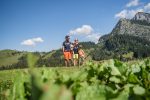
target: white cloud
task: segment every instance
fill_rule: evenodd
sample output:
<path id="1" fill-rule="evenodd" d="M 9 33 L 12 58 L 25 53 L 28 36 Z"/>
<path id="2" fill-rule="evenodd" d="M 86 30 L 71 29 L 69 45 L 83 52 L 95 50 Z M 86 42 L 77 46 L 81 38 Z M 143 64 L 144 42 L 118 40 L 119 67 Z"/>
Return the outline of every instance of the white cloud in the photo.
<path id="1" fill-rule="evenodd" d="M 148 4 L 144 6 L 144 9 L 145 11 L 150 13 L 150 3 L 148 3 Z"/>
<path id="2" fill-rule="evenodd" d="M 116 14 L 115 17 L 116 18 L 126 18 L 127 14 L 127 10 L 122 10 L 122 11 Z"/>
<path id="3" fill-rule="evenodd" d="M 94 34 L 90 34 L 86 36 L 87 39 L 96 43 L 98 43 L 98 41 L 101 35 L 99 34 L 101 33 L 92 33 Z"/>
<path id="4" fill-rule="evenodd" d="M 137 12 L 143 12 L 145 10 L 142 9 L 130 10 L 125 9 L 115 15 L 115 18 L 126 18 L 130 19 L 134 17 Z"/>
<path id="5" fill-rule="evenodd" d="M 90 34 L 93 30 L 93 28 L 89 25 L 81 25 L 83 26 L 70 31 L 69 34 L 72 35 L 76 35 L 79 34 L 77 35 L 86 34 Z"/>
<path id="6" fill-rule="evenodd" d="M 31 39 L 35 42 L 43 42 L 43 39 L 40 37 L 36 38 Z"/>
<path id="7" fill-rule="evenodd" d="M 125 18 L 130 19 L 134 17 L 137 12 L 146 12 L 150 13 L 150 2 L 145 5 L 146 6 L 142 5 L 140 7 L 138 5 L 142 4 L 144 3 L 139 3 L 139 0 L 132 0 L 125 6 L 127 7 L 138 6 L 139 7 L 131 8 L 133 9 L 127 8 L 125 9 L 116 14 L 115 13 L 115 18 Z"/>
<path id="8" fill-rule="evenodd" d="M 76 36 L 80 37 L 81 36 L 83 40 L 86 40 L 91 41 L 97 43 L 100 37 L 100 33 L 98 33 L 94 32 L 94 28 L 93 30 L 92 26 L 88 25 L 83 25 L 80 27 L 70 31 L 69 34 L 70 35 L 72 35 L 76 37 Z"/>
<path id="9" fill-rule="evenodd" d="M 127 5 L 126 3 L 126 7 L 130 7 L 137 6 L 140 4 L 139 1 L 140 0 L 131 0 Z"/>
<path id="10" fill-rule="evenodd" d="M 21 44 L 21 45 L 25 45 L 32 46 L 36 44 L 32 41 L 33 40 L 28 39 L 29 40 L 24 40 Z"/>
<path id="11" fill-rule="evenodd" d="M 34 46 L 38 43 L 42 43 L 44 41 L 41 37 L 37 37 L 37 38 L 28 39 L 23 41 L 22 43 L 21 41 L 21 45 L 32 46 Z"/>

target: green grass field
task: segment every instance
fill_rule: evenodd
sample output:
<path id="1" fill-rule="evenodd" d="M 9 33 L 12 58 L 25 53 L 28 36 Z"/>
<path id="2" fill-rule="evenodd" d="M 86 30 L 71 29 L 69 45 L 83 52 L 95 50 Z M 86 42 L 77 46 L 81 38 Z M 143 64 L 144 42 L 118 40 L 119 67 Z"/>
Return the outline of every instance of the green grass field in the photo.
<path id="1" fill-rule="evenodd" d="M 150 59 L 139 60 L 130 62 L 121 62 L 117 60 L 107 60 L 100 62 L 87 62 L 84 66 L 78 67 L 54 67 L 52 68 L 48 67 L 36 68 L 32 67 L 24 69 L 20 69 L 8 70 L 0 71 L 0 100 L 130 100 L 149 100 L 150 96 Z M 29 66 L 33 66 L 34 61 L 29 61 Z"/>
<path id="2" fill-rule="evenodd" d="M 21 72 L 22 73 L 28 73 L 27 77 L 29 74 L 29 68 L 24 68 L 26 69 L 19 69 L 5 70 L 0 71 L 0 80 L 5 80 L 12 79 L 16 77 L 16 74 Z M 38 73 L 39 73 L 43 70 L 56 70 L 62 73 L 69 73 L 67 74 L 71 73 L 70 74 L 74 72 L 79 70 L 81 68 L 75 67 L 71 66 L 73 67 L 51 67 L 43 68 L 39 68 L 33 69 Z"/>

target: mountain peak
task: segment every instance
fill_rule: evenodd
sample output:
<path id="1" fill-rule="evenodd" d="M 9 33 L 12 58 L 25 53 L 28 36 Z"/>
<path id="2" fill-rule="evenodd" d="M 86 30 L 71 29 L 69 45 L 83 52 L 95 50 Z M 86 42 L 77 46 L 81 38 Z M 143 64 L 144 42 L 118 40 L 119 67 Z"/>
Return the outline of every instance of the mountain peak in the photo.
<path id="1" fill-rule="evenodd" d="M 127 19 L 123 18 L 119 20 L 115 27 L 113 29 L 111 33 L 105 36 L 103 36 L 99 39 L 99 43 L 100 42 L 107 40 L 110 36 L 118 35 L 119 34 L 128 35 L 140 37 L 140 38 L 145 39 L 149 41 L 150 41 L 150 15 L 149 13 L 139 12 L 138 12 L 133 19 Z"/>
<path id="2" fill-rule="evenodd" d="M 138 14 L 137 12 L 133 18 L 133 20 L 136 20 L 145 21 L 149 23 L 150 23 L 150 14 L 148 13 L 142 12 L 138 12 Z"/>

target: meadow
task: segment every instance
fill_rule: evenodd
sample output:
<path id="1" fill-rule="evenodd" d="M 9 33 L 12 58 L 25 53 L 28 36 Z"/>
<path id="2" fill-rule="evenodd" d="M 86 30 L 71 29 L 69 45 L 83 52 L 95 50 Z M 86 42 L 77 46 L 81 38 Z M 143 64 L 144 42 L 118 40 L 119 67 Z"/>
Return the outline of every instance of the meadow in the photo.
<path id="1" fill-rule="evenodd" d="M 0 100 L 149 100 L 150 96 L 150 59 L 148 58 L 143 60 L 139 60 L 128 62 L 122 62 L 114 59 L 102 61 L 98 63 L 91 61 L 87 62 L 85 65 L 78 67 L 53 67 L 55 68 L 45 67 L 39 68 L 33 67 L 36 60 L 32 60 L 35 57 L 29 56 L 28 62 L 31 67 L 24 69 L 17 69 L 0 71 Z"/>

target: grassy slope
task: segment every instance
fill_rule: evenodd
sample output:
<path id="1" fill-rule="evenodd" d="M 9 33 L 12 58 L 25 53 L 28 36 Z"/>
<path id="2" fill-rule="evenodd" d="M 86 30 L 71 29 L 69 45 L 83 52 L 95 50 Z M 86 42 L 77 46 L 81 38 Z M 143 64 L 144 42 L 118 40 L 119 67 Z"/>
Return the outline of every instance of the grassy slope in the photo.
<path id="1" fill-rule="evenodd" d="M 17 53 L 13 55 L 12 53 L 13 53 L 17 52 L 13 50 L 2 50 L 4 51 L 0 51 L 0 66 L 4 65 L 5 66 L 13 64 L 18 62 L 18 59 L 25 53 Z"/>
<path id="2" fill-rule="evenodd" d="M 18 58 L 19 58 L 23 55 L 18 55 L 10 57 L 2 58 L 2 60 L 0 60 L 0 66 L 4 66 L 3 65 L 5 66 L 13 64 L 18 62 Z"/>
<path id="3" fill-rule="evenodd" d="M 52 57 L 50 56 L 56 52 L 56 50 L 55 50 L 53 51 L 52 51 L 48 53 L 45 55 L 44 55 L 43 59 L 46 59 Z"/>

